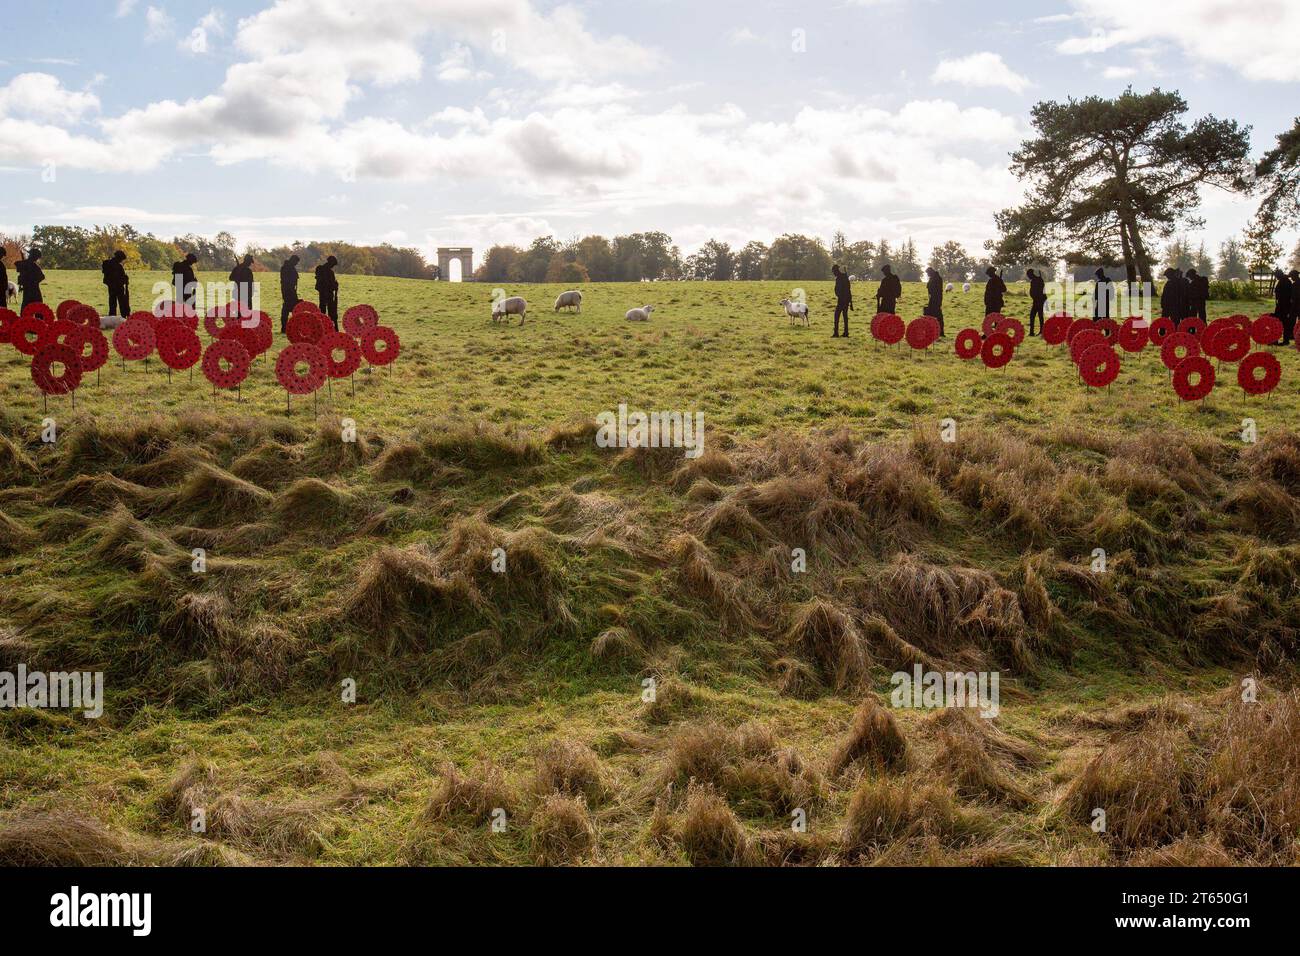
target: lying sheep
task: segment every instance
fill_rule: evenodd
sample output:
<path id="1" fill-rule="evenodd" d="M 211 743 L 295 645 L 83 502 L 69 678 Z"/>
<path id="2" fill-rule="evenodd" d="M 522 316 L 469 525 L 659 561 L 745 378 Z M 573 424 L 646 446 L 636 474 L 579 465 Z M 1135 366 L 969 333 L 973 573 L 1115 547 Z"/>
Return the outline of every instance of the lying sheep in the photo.
<path id="1" fill-rule="evenodd" d="M 127 321 L 126 317 L 111 315 L 105 315 L 100 317 L 99 324 L 101 331 L 109 331 L 117 329 L 120 325 Z"/>
<path id="2" fill-rule="evenodd" d="M 583 298 L 582 292 L 576 291 L 568 291 L 561 294 L 557 299 L 555 305 L 555 312 L 559 312 L 563 308 L 576 308 L 577 313 L 581 315 L 581 309 Z"/>
<path id="3" fill-rule="evenodd" d="M 791 326 L 795 325 L 798 319 L 802 319 L 805 326 L 809 325 L 809 310 L 806 302 L 797 301 L 793 301 L 789 299 L 783 299 L 780 303 L 784 308 L 786 313 L 789 317 Z"/>
<path id="4" fill-rule="evenodd" d="M 649 321 L 650 315 L 654 310 L 654 306 L 648 305 L 641 308 L 629 310 L 625 317 L 627 321 L 641 322 L 645 322 Z"/>
<path id="5" fill-rule="evenodd" d="M 526 314 L 528 305 L 525 299 L 521 297 L 513 297 L 496 301 L 493 305 L 492 316 L 493 323 L 507 320 L 509 316 L 516 315 L 520 316 L 520 326 L 522 327 L 526 320 Z"/>

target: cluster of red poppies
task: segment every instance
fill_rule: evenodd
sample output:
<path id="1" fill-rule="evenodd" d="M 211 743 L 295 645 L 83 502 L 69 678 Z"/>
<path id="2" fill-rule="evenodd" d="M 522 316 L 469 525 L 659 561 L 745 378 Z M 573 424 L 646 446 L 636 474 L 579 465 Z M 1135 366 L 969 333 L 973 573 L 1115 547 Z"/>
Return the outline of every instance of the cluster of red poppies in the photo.
<path id="1" fill-rule="evenodd" d="M 1262 395 L 1274 390 L 1280 381 L 1282 372 L 1278 358 L 1266 352 L 1252 351 L 1253 345 L 1275 345 L 1282 337 L 1282 323 L 1273 315 L 1264 315 L 1253 321 L 1243 314 L 1217 319 L 1208 324 L 1195 316 L 1177 323 L 1164 316 L 1149 323 L 1138 317 L 1129 317 L 1121 323 L 1107 317 L 1097 320 L 1056 315 L 1044 322 L 1043 339 L 1049 345 L 1066 344 L 1084 382 L 1092 388 L 1107 387 L 1117 378 L 1121 365 L 1118 349 L 1131 354 L 1141 353 L 1149 346 L 1158 348 L 1162 363 L 1170 371 L 1173 390 L 1182 401 L 1197 401 L 1208 397 L 1215 387 L 1218 371 L 1211 358 L 1222 364 L 1236 364 L 1238 385 L 1249 395 Z"/>
<path id="2" fill-rule="evenodd" d="M 100 330 L 98 313 L 91 307 L 69 300 L 60 304 L 57 313 L 42 303 L 29 304 L 19 316 L 9 309 L 0 309 L 0 344 L 12 344 L 19 353 L 31 357 L 31 376 L 42 393 L 58 395 L 69 394 L 78 388 L 85 373 L 98 370 L 106 363 L 109 354 L 108 341 Z"/>
<path id="3" fill-rule="evenodd" d="M 183 371 L 199 364 L 205 377 L 217 388 L 235 389 L 247 378 L 253 359 L 269 351 L 275 342 L 269 316 L 236 303 L 211 308 L 201 321 L 212 342 L 205 348 L 198 335 L 200 316 L 190 305 L 166 300 L 152 312 L 134 312 L 112 332 L 112 346 L 125 362 L 145 360 L 155 353 L 170 370 Z M 390 365 L 400 353 L 400 342 L 394 330 L 379 325 L 378 311 L 368 305 L 353 306 L 344 317 L 344 332 L 336 331 L 332 321 L 311 303 L 303 302 L 294 308 L 287 331 L 291 344 L 280 353 L 275 364 L 277 379 L 291 394 L 312 394 L 328 379 L 350 377 L 364 359 L 373 366 Z M 0 343 L 12 343 L 19 352 L 32 357 L 31 375 L 38 388 L 47 395 L 67 395 L 79 387 L 84 374 L 102 368 L 109 355 L 109 341 L 100 328 L 100 316 L 93 307 L 68 299 L 55 310 L 38 303 L 27 306 L 21 315 L 0 308 Z"/>
<path id="4" fill-rule="evenodd" d="M 395 361 L 400 351 L 400 341 L 395 331 L 379 324 L 378 312 L 369 305 L 353 306 L 343 316 L 343 331 L 336 330 L 331 319 L 322 313 L 311 303 L 303 301 L 295 307 L 288 320 L 287 333 L 290 343 L 278 356 L 276 364 L 277 379 L 290 394 L 299 395 L 311 394 L 320 388 L 327 379 L 342 379 L 354 374 L 363 359 L 373 366 L 385 366 Z"/>
<path id="5" fill-rule="evenodd" d="M 1026 334 L 1025 326 L 1017 319 L 992 312 L 984 318 L 981 329 L 967 328 L 958 333 L 954 346 L 955 353 L 961 359 L 967 361 L 978 357 L 988 369 L 1004 368 L 1014 357 L 1016 348 L 1024 341 Z"/>
<path id="6" fill-rule="evenodd" d="M 905 339 L 911 348 L 918 351 L 926 350 L 938 340 L 940 329 L 937 319 L 926 315 L 907 323 L 898 315 L 891 313 L 877 313 L 871 321 L 870 330 L 873 338 L 888 345 L 893 345 Z"/>

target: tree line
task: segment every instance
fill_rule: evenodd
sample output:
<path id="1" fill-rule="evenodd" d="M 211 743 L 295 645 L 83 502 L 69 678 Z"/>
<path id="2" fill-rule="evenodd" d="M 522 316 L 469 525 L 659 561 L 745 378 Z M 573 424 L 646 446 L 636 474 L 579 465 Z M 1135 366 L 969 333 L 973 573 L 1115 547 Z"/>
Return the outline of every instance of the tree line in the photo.
<path id="1" fill-rule="evenodd" d="M 191 252 L 198 257 L 201 269 L 229 270 L 246 255 L 252 255 L 254 272 L 278 271 L 283 261 L 298 254 L 301 268 L 310 270 L 333 255 L 338 260 L 340 273 L 423 279 L 438 278 L 438 270 L 416 249 L 389 245 L 365 246 L 342 242 L 301 242 L 270 248 L 250 246 L 238 251 L 236 237 L 225 231 L 209 237 L 190 234 L 165 240 L 127 225 L 89 226 L 36 226 L 29 236 L 0 236 L 12 262 L 24 257 L 26 248 L 40 248 L 44 268 L 82 270 L 97 269 L 118 250 L 126 254 L 125 269 L 164 271 Z"/>

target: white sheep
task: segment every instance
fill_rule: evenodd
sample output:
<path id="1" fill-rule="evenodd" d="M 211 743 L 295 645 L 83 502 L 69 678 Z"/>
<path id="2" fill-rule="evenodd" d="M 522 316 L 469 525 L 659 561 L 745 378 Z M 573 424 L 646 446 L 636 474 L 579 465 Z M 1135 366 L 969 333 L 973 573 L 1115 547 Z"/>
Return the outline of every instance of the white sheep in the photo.
<path id="1" fill-rule="evenodd" d="M 654 310 L 654 306 L 648 305 L 641 308 L 629 310 L 625 315 L 626 321 L 641 322 L 645 322 L 649 321 L 650 315 Z"/>
<path id="2" fill-rule="evenodd" d="M 493 303 L 492 318 L 494 322 L 506 321 L 509 316 L 516 315 L 520 316 L 520 326 L 525 325 L 528 302 L 521 296 L 497 300 Z"/>
<path id="3" fill-rule="evenodd" d="M 100 317 L 99 324 L 101 331 L 109 331 L 117 329 L 120 325 L 127 321 L 126 317 L 111 315 L 105 315 Z"/>
<path id="4" fill-rule="evenodd" d="M 14 298 L 17 296 L 18 292 L 16 285 L 12 282 L 9 282 L 7 288 L 7 293 L 9 298 Z"/>
<path id="5" fill-rule="evenodd" d="M 963 283 L 963 293 L 969 293 L 972 287 L 970 282 Z"/>
<path id="6" fill-rule="evenodd" d="M 945 285 L 945 292 L 949 293 L 953 292 L 954 288 L 954 284 L 950 282 Z"/>
<path id="7" fill-rule="evenodd" d="M 780 303 L 784 308 L 787 315 L 790 319 L 791 326 L 795 325 L 798 319 L 802 319 L 805 326 L 809 325 L 809 310 L 806 302 L 796 301 L 789 299 L 783 299 Z"/>
<path id="8" fill-rule="evenodd" d="M 566 291 L 559 296 L 555 303 L 555 312 L 559 312 L 563 308 L 576 308 L 577 313 L 581 315 L 583 296 L 580 291 Z"/>

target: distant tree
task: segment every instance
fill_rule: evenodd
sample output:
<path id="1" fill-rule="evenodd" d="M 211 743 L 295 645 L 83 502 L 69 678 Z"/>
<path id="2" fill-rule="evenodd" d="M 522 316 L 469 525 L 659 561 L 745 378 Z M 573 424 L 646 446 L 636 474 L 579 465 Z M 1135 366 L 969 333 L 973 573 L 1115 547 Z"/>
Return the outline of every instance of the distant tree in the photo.
<path id="1" fill-rule="evenodd" d="M 717 240 L 709 240 L 684 265 L 684 271 L 688 277 L 715 281 L 728 281 L 734 278 L 736 269 L 736 258 L 729 245 Z"/>
<path id="2" fill-rule="evenodd" d="M 1062 103 L 1041 101 L 1032 110 L 1035 138 L 1024 142 L 1012 156 L 1012 172 L 1031 185 L 1026 203 L 996 214 L 1000 237 L 993 255 L 998 262 L 1064 258 L 1071 252 L 1098 255 L 1120 248 L 1129 280 L 1153 281 L 1153 263 L 1148 244 L 1150 234 L 1166 238 L 1182 222 L 1193 224 L 1202 186 L 1242 192 L 1249 190 L 1249 131 L 1234 121 L 1204 117 L 1187 126 L 1183 119 L 1188 106 L 1180 94 L 1156 89 L 1144 95 L 1128 90 L 1114 100 L 1094 96 Z M 1087 248 L 1078 249 L 1079 236 L 1087 236 Z"/>
<path id="3" fill-rule="evenodd" d="M 567 261 L 562 253 L 554 257 L 546 273 L 545 281 L 549 283 L 555 283 L 575 285 L 588 283 L 590 279 L 588 271 L 582 263 L 574 261 Z"/>
<path id="4" fill-rule="evenodd" d="M 1245 280 L 1249 278 L 1249 269 L 1241 243 L 1234 237 L 1229 237 L 1220 245 L 1218 261 L 1215 277 L 1221 280 Z"/>
<path id="5" fill-rule="evenodd" d="M 512 283 L 521 281 L 521 267 L 522 251 L 514 246 L 495 245 L 489 248 L 484 257 L 475 277 L 477 281 L 496 283 Z"/>
<path id="6" fill-rule="evenodd" d="M 930 268 L 934 268 L 946 279 L 959 282 L 965 281 L 976 271 L 977 263 L 961 243 L 951 240 L 933 249 L 928 264 Z"/>
<path id="7" fill-rule="evenodd" d="M 875 252 L 870 267 L 867 271 L 871 274 L 876 275 L 880 273 L 884 265 L 888 264 L 894 267 L 894 252 L 889 242 L 882 238 L 875 247 Z"/>
<path id="8" fill-rule="evenodd" d="M 1164 268 L 1172 268 L 1184 272 L 1195 264 L 1193 253 L 1185 238 L 1176 238 L 1167 245 L 1163 261 Z"/>
<path id="9" fill-rule="evenodd" d="M 583 263 L 587 268 L 591 281 L 598 282 L 613 281 L 616 277 L 616 262 L 611 244 L 603 236 L 587 236 L 579 240 L 575 252 L 575 260 Z"/>
<path id="10" fill-rule="evenodd" d="M 521 254 L 518 265 L 520 273 L 519 281 L 530 283 L 540 283 L 546 281 L 546 274 L 552 261 L 561 250 L 560 245 L 552 236 L 535 238 L 530 247 Z"/>
<path id="11" fill-rule="evenodd" d="M 894 269 L 896 273 L 902 281 L 908 281 L 912 282 L 921 280 L 923 276 L 923 267 L 914 241 L 909 237 L 899 249 Z"/>
<path id="12" fill-rule="evenodd" d="M 1276 214 L 1266 206 L 1261 206 L 1252 222 L 1248 226 L 1243 238 L 1244 253 L 1249 267 L 1252 271 L 1265 271 L 1270 272 L 1276 268 L 1283 251 L 1282 246 L 1274 239 L 1278 228 Z"/>
<path id="13" fill-rule="evenodd" d="M 735 273 L 735 278 L 748 281 L 756 281 L 765 278 L 766 263 L 769 251 L 767 246 L 757 241 L 750 241 L 736 254 Z"/>
<path id="14" fill-rule="evenodd" d="M 833 263 L 829 252 L 820 240 L 797 234 L 786 234 L 774 241 L 769 250 L 766 272 L 767 279 L 782 281 L 802 281 L 824 279 L 830 274 Z"/>
<path id="15" fill-rule="evenodd" d="M 11 264 L 25 257 L 27 248 L 31 243 L 31 237 L 26 235 L 19 235 L 0 233 L 0 248 L 4 249 L 7 255 L 7 261 Z"/>

